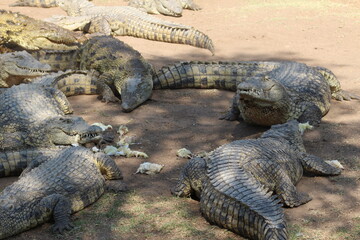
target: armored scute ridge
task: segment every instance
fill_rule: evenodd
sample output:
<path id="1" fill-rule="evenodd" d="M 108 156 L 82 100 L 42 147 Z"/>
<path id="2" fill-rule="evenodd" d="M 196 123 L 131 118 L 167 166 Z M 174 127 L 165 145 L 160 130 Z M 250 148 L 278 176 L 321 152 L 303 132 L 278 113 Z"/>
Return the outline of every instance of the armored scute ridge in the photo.
<path id="1" fill-rule="evenodd" d="M 165 15 L 178 17 L 182 15 L 182 9 L 200 10 L 201 8 L 195 4 L 192 0 L 130 0 L 129 2 L 129 6 L 137 8 L 142 11 L 152 14 L 161 14 Z"/>
<path id="2" fill-rule="evenodd" d="M 355 95 L 342 90 L 339 82 L 336 77 L 330 70 L 320 67 L 311 67 L 304 64 L 295 62 L 255 61 L 247 62 L 183 62 L 165 67 L 160 70 L 154 78 L 154 89 L 179 88 L 213 88 L 237 91 L 234 97 L 232 106 L 230 112 L 222 118 L 229 120 L 233 120 L 241 118 L 247 122 L 260 125 L 269 126 L 275 124 L 284 123 L 289 120 L 296 119 L 302 122 L 309 122 L 313 125 L 319 124 L 321 119 L 330 110 L 330 99 L 332 97 L 338 100 L 343 100 L 360 99 Z"/>
<path id="3" fill-rule="evenodd" d="M 209 153 L 206 158 L 193 158 L 184 166 L 176 186 L 172 190 L 173 195 L 181 197 L 189 197 L 194 196 L 200 199 L 200 211 L 209 222 L 228 229 L 245 237 L 256 240 L 288 240 L 284 215 L 279 200 L 286 206 L 293 207 L 303 204 L 311 200 L 307 194 L 297 192 L 295 185 L 303 175 L 303 170 L 318 175 L 337 175 L 341 173 L 340 169 L 331 166 L 318 157 L 306 153 L 301 135 L 306 124 L 299 124 L 295 119 L 284 124 L 274 125 L 259 138 L 251 140 L 239 140 L 222 146 Z"/>
<path id="4" fill-rule="evenodd" d="M 90 77 L 82 77 L 82 80 L 77 82 L 78 88 L 86 88 L 91 85 L 92 92 L 98 93 L 104 102 L 115 102 L 121 100 L 121 105 L 124 111 L 131 111 L 148 99 L 151 96 L 153 84 L 152 78 L 153 76 L 153 67 L 143 58 L 139 52 L 123 42 L 111 36 L 98 36 L 87 40 L 77 51 L 44 51 L 32 54 L 41 62 L 47 63 L 56 70 L 77 69 L 90 71 L 95 70 Z M 63 90 L 69 93 L 66 87 L 67 83 L 63 81 Z M 61 84 L 60 80 L 57 85 Z M 85 81 L 92 81 L 90 83 Z"/>
<path id="5" fill-rule="evenodd" d="M 106 155 L 101 153 L 94 154 L 88 149 L 81 147 L 71 147 L 57 153 L 53 158 L 49 159 L 43 158 L 36 164 L 31 164 L 24 172 L 19 180 L 3 190 L 0 195 L 0 240 L 27 230 L 50 220 L 54 218 L 54 223 L 53 230 L 60 233 L 73 227 L 70 218 L 70 214 L 81 210 L 87 206 L 95 202 L 103 193 L 107 184 L 111 184 L 111 189 L 118 191 L 124 191 L 124 185 L 119 181 L 112 181 L 112 183 L 106 183 L 104 179 L 113 180 L 118 180 L 123 178 L 120 170 L 112 159 Z"/>
<path id="6" fill-rule="evenodd" d="M 208 36 L 192 27 L 187 26 L 159 19 L 143 12 L 135 8 L 127 6 L 97 6 L 85 0 L 57 0 L 57 2 L 62 9 L 67 12 L 70 17 L 66 18 L 55 18 L 47 20 L 72 30 L 78 29 L 92 33 L 99 32 L 107 35 L 130 36 L 152 40 L 173 43 L 185 44 L 210 50 L 214 55 L 214 47 L 211 40 Z M 81 21 L 84 24 L 76 24 Z"/>

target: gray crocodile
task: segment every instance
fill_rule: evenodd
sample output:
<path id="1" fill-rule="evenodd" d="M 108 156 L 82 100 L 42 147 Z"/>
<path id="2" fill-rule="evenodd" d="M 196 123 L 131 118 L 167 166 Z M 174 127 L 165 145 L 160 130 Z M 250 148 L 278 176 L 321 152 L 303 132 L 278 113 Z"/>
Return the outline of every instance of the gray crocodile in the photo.
<path id="1" fill-rule="evenodd" d="M 192 27 L 171 22 L 160 19 L 143 12 L 135 8 L 127 6 L 97 6 L 85 0 L 57 0 L 58 5 L 71 17 L 63 18 L 46 19 L 65 28 L 72 30 L 79 29 L 91 33 L 100 33 L 108 35 L 126 36 L 130 36 L 152 40 L 173 43 L 185 44 L 210 50 L 214 55 L 214 47 L 211 40 L 208 36 Z"/>
<path id="2" fill-rule="evenodd" d="M 104 154 L 100 153 L 95 154 L 83 147 L 72 147 L 59 152 L 51 159 L 42 158 L 36 163 L 29 166 L 23 173 L 19 180 L 4 189 L 0 195 L 0 239 L 15 235 L 44 223 L 52 219 L 54 220 L 53 231 L 61 233 L 74 227 L 70 219 L 71 214 L 78 211 L 95 202 L 104 192 L 106 188 L 116 191 L 124 191 L 124 185 L 120 180 L 122 177 L 121 171 L 113 160 Z M 106 182 L 105 179 L 115 181 L 110 181 Z"/>
<path id="3" fill-rule="evenodd" d="M 49 64 L 55 70 L 65 70 L 70 69 L 89 70 L 96 70 L 97 74 L 96 80 L 91 77 L 87 79 L 93 80 L 93 85 L 95 84 L 96 91 L 105 102 L 115 102 L 121 100 L 121 104 L 123 111 L 127 112 L 131 111 L 148 99 L 151 95 L 152 91 L 152 78 L 154 71 L 152 66 L 143 58 L 139 52 L 123 42 L 111 36 L 96 36 L 83 43 L 79 49 L 74 51 L 41 51 L 32 53 L 34 57 L 41 62 Z"/>
<path id="4" fill-rule="evenodd" d="M 299 124 L 295 119 L 283 124 L 274 125 L 257 139 L 239 140 L 223 145 L 209 153 L 206 158 L 193 158 L 184 166 L 177 183 L 172 192 L 175 196 L 184 197 L 198 197 L 200 201 L 200 209 L 203 216 L 211 223 L 230 230 L 250 239 L 263 240 L 288 240 L 284 215 L 279 200 L 287 207 L 295 207 L 310 201 L 311 197 L 305 193 L 299 193 L 296 189 L 295 185 L 300 179 L 305 171 L 315 175 L 331 176 L 340 174 L 341 170 L 328 164 L 320 158 L 306 153 L 301 135 L 307 124 Z"/>
<path id="5" fill-rule="evenodd" d="M 46 8 L 57 7 L 58 5 L 56 2 L 56 0 L 18 0 L 14 3 L 9 5 L 9 6 L 14 7 L 39 7 Z M 89 0 L 87 1 L 91 1 L 93 0 Z"/>
<path id="6" fill-rule="evenodd" d="M 19 52 L 15 52 L 0 54 L 0 88 L 9 87 L 25 82 L 31 81 L 31 79 L 36 77 L 41 76 L 50 72 L 51 68 L 48 64 L 45 64 L 38 61 L 31 55 L 25 51 L 21 51 Z"/>
<path id="7" fill-rule="evenodd" d="M 96 126 L 89 126 L 81 117 L 64 115 L 73 111 L 65 95 L 59 90 L 54 88 L 42 86 L 38 84 L 20 84 L 10 88 L 1 95 L 0 102 L 0 150 L 4 151 L 9 150 L 19 150 L 32 147 L 52 147 L 59 145 L 82 144 L 101 140 L 101 128 Z"/>
<path id="8" fill-rule="evenodd" d="M 74 32 L 59 26 L 55 24 L 35 19 L 19 13 L 15 13 L 10 11 L 0 10 L 0 44 L 11 49 L 20 50 L 31 50 L 48 49 L 65 50 L 76 49 L 81 42 L 86 40 L 86 38 L 83 34 Z"/>
<path id="9" fill-rule="evenodd" d="M 160 14 L 177 17 L 182 16 L 182 10 L 184 9 L 188 9 L 196 11 L 202 9 L 191 0 L 130 0 L 129 2 L 129 6 L 134 7 L 142 11 L 146 12 L 150 14 Z"/>
<path id="10" fill-rule="evenodd" d="M 302 122 L 309 122 L 313 125 L 319 124 L 321 119 L 330 110 L 330 101 L 331 97 L 338 100 L 343 100 L 360 99 L 354 94 L 349 93 L 341 89 L 340 84 L 335 75 L 329 70 L 325 68 L 308 66 L 302 63 L 282 61 L 243 61 L 241 62 L 183 62 L 161 68 L 154 77 L 153 89 L 180 88 L 214 88 L 234 91 L 238 91 L 236 92 L 230 112 L 221 118 L 233 121 L 240 118 L 249 123 L 267 126 L 286 122 L 292 119 L 296 119 Z"/>

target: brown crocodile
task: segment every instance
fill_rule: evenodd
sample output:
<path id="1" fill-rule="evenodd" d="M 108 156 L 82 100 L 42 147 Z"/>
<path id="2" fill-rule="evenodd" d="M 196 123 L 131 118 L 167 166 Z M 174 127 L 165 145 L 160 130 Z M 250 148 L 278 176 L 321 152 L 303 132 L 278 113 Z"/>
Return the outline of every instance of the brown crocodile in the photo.
<path id="1" fill-rule="evenodd" d="M 210 50 L 214 55 L 214 47 L 211 40 L 208 36 L 192 27 L 171 22 L 160 19 L 145 13 L 135 8 L 127 6 L 97 6 L 85 0 L 57 0 L 57 4 L 71 17 L 47 19 L 65 28 L 69 27 L 72 30 L 78 29 L 92 33 L 102 33 L 107 35 L 130 36 L 152 40 L 173 43 L 185 44 Z M 78 25 L 79 22 L 83 24 Z"/>
<path id="2" fill-rule="evenodd" d="M 15 52 L 0 54 L 0 88 L 8 87 L 25 82 L 29 82 L 33 78 L 47 74 L 50 72 L 51 68 L 48 64 L 45 64 L 38 61 L 31 55 L 25 51 L 18 51 L 20 52 Z"/>
<path id="3" fill-rule="evenodd" d="M 142 11 L 146 12 L 150 14 L 161 14 L 171 16 L 178 17 L 182 15 L 182 10 L 184 9 L 188 9 L 196 11 L 201 9 L 200 7 L 193 2 L 193 0 L 130 0 L 129 2 L 129 6 L 134 7 Z"/>
<path id="4" fill-rule="evenodd" d="M 111 36 L 96 36 L 83 43 L 81 47 L 75 51 L 43 51 L 31 53 L 40 61 L 48 64 L 57 70 L 75 69 L 86 70 L 95 70 L 98 74 L 96 78 L 96 91 L 104 101 L 109 102 L 117 101 L 121 98 L 121 104 L 123 111 L 127 112 L 131 111 L 148 99 L 151 95 L 152 91 L 152 85 L 153 67 L 143 58 L 139 52 L 123 42 Z M 94 78 L 88 78 L 94 82 Z"/>
<path id="5" fill-rule="evenodd" d="M 63 50 L 76 49 L 81 41 L 85 40 L 84 34 L 77 33 L 63 28 L 55 24 L 35 19 L 19 13 L 15 13 L 10 11 L 0 10 L 0 44 L 15 50 L 29 50 L 50 49 Z"/>
<path id="6" fill-rule="evenodd" d="M 14 3 L 9 5 L 9 6 L 14 7 L 24 6 L 25 7 L 40 7 L 44 8 L 57 7 L 58 5 L 56 2 L 56 0 L 18 0 Z M 93 0 L 89 0 L 87 1 L 91 1 Z"/>
<path id="7" fill-rule="evenodd" d="M 299 124 L 295 119 L 283 124 L 274 125 L 259 138 L 235 141 L 219 147 L 211 152 L 204 158 L 193 158 L 184 166 L 177 184 L 171 191 L 175 196 L 184 197 L 197 197 L 200 201 L 200 209 L 203 216 L 211 223 L 230 230 L 247 238 L 257 240 L 288 240 L 285 218 L 279 200 L 287 207 L 295 207 L 312 200 L 306 193 L 299 193 L 295 186 L 301 178 L 304 171 L 317 175 L 327 176 L 340 174 L 341 170 L 328 164 L 319 157 L 306 153 L 301 135 L 308 124 Z"/>
<path id="8" fill-rule="evenodd" d="M 239 62 L 183 62 L 168 66 L 161 69 L 154 78 L 154 89 L 175 88 L 215 88 L 236 91 L 231 110 L 223 118 L 229 120 L 234 120 L 240 118 L 249 123 L 268 126 L 286 122 L 292 119 L 296 119 L 303 123 L 309 121 L 313 126 L 319 124 L 321 119 L 330 109 L 330 97 L 340 100 L 360 99 L 354 94 L 349 93 L 341 89 L 340 84 L 335 75 L 329 70 L 325 68 L 308 66 L 302 63 L 286 61 L 241 61 Z"/>
<path id="9" fill-rule="evenodd" d="M 70 219 L 71 214 L 81 210 L 96 201 L 104 193 L 105 189 L 110 189 L 114 191 L 124 191 L 124 184 L 119 180 L 123 178 L 120 170 L 114 161 L 108 156 L 102 153 L 93 153 L 88 149 L 81 147 L 71 147 L 57 153 L 54 157 L 47 159 L 46 157 L 36 158 L 34 164 L 30 164 L 29 168 L 25 169 L 19 180 L 4 189 L 0 195 L 0 239 L 15 235 L 44 223 L 52 219 L 54 220 L 53 231 L 61 233 L 74 227 Z M 106 180 L 116 180 L 118 181 L 104 181 Z"/>

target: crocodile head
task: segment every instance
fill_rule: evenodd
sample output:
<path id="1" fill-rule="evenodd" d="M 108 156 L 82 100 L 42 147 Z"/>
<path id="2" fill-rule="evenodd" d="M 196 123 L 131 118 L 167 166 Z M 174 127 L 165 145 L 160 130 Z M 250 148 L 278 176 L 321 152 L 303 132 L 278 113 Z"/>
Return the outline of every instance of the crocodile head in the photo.
<path id="1" fill-rule="evenodd" d="M 75 145 L 80 144 L 84 144 L 90 142 L 96 142 L 102 139 L 102 129 L 97 126 L 89 125 L 84 119 L 80 117 L 70 116 L 61 116 L 52 118 L 46 121 L 44 125 L 45 133 L 48 137 L 51 143 L 57 145 L 69 145 L 73 144 Z"/>
<path id="2" fill-rule="evenodd" d="M 242 117 L 245 121 L 259 125 L 268 126 L 285 122 L 292 117 L 291 106 L 291 100 L 287 90 L 284 86 L 277 81 L 266 76 L 255 76 L 241 83 L 237 86 L 238 106 Z"/>
<path id="3" fill-rule="evenodd" d="M 300 123 L 296 120 L 291 120 L 287 122 L 282 124 L 280 124 L 272 125 L 270 129 L 262 134 L 261 138 L 272 138 L 283 139 L 289 142 L 291 146 L 292 146 L 297 150 L 301 152 L 306 152 L 303 142 L 302 135 L 303 135 L 304 129 L 311 129 L 310 125 L 306 124 Z M 303 126 L 306 125 L 308 126 Z"/>
<path id="4" fill-rule="evenodd" d="M 183 8 L 181 4 L 178 0 L 156 0 L 155 2 L 157 10 L 160 14 L 171 16 L 178 17 L 182 16 L 182 10 Z"/>
<path id="5" fill-rule="evenodd" d="M 21 51 L 17 52 L 14 52 L 2 54 L 0 57 L 0 62 L 2 66 L 0 70 L 0 87 L 11 87 L 12 85 L 19 84 L 25 80 L 31 78 L 33 78 L 47 74 L 51 71 L 51 67 L 47 64 L 42 63 L 38 61 L 31 55 L 25 51 Z"/>
<path id="6" fill-rule="evenodd" d="M 77 49 L 78 45 L 78 40 L 82 38 L 82 35 L 60 27 L 55 24 L 46 22 L 28 17 L 19 13 L 14 13 L 10 11 L 0 10 L 0 36 L 2 36 L 2 41 L 6 43 L 6 44 L 15 45 L 15 47 L 27 50 L 52 49 L 53 50 L 68 50 Z"/>

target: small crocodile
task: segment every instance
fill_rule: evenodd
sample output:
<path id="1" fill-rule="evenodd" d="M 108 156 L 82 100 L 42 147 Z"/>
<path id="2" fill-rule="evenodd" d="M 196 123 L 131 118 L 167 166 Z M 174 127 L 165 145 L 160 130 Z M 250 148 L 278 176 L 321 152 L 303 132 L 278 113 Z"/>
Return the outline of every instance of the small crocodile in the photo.
<path id="1" fill-rule="evenodd" d="M 127 36 L 132 36 L 152 40 L 173 43 L 185 44 L 210 50 L 214 55 L 214 47 L 211 40 L 208 36 L 192 27 L 171 22 L 160 19 L 143 12 L 135 8 L 127 6 L 97 6 L 85 0 L 57 0 L 58 5 L 71 17 L 47 19 L 65 28 L 69 27 L 70 30 L 78 29 L 92 33 L 100 33 L 108 35 Z M 78 22 L 84 23 L 79 26 Z"/>
<path id="2" fill-rule="evenodd" d="M 19 13 L 15 13 L 10 11 L 0 10 L 0 45 L 3 45 L 12 49 L 21 50 L 29 50 L 50 49 L 63 50 L 76 49 L 81 41 L 85 40 L 84 34 L 77 33 L 63 28 L 55 24 L 35 19 Z"/>
<path id="3" fill-rule="evenodd" d="M 301 179 L 304 171 L 317 175 L 327 176 L 340 174 L 341 170 L 328 164 L 317 156 L 306 153 L 301 135 L 308 124 L 300 124 L 295 119 L 283 124 L 274 125 L 258 139 L 238 140 L 219 147 L 211 152 L 204 158 L 193 158 L 184 166 L 177 184 L 171 191 L 175 196 L 184 197 L 197 197 L 200 201 L 200 209 L 202 214 L 209 222 L 228 229 L 249 239 L 264 240 L 288 240 L 285 218 L 279 200 L 287 207 L 295 207 L 310 201 L 311 197 L 305 193 L 299 193 L 294 185 Z"/>
<path id="4" fill-rule="evenodd" d="M 0 150 L 17 150 L 32 147 L 53 147 L 57 145 L 83 144 L 89 142 L 100 141 L 102 129 L 96 126 L 89 126 L 81 117 L 73 116 L 66 116 L 65 114 L 72 113 L 72 109 L 65 95 L 59 90 L 49 87 L 45 87 L 38 84 L 20 84 L 10 88 L 1 95 L 0 102 Z"/>
<path id="5" fill-rule="evenodd" d="M 303 123 L 309 121 L 313 126 L 319 124 L 321 119 L 330 109 L 330 97 L 340 100 L 360 99 L 354 94 L 349 93 L 341 89 L 340 84 L 336 77 L 330 70 L 320 67 L 311 67 L 301 63 L 286 61 L 241 61 L 239 62 L 183 62 L 165 67 L 160 70 L 154 78 L 154 89 L 175 88 L 215 88 L 236 91 L 231 110 L 222 119 L 233 120 L 240 118 L 249 123 L 268 126 L 275 124 L 284 123 L 292 119 L 296 119 Z"/>
<path id="6" fill-rule="evenodd" d="M 120 170 L 114 161 L 108 156 L 102 153 L 93 153 L 88 149 L 81 147 L 71 147 L 59 152 L 52 159 L 41 158 L 36 164 L 30 164 L 29 168 L 25 169 L 19 180 L 4 189 L 0 195 L 0 239 L 15 235 L 44 223 L 52 219 L 54 220 L 53 231 L 61 233 L 74 227 L 70 219 L 70 215 L 75 212 L 79 211 L 96 201 L 104 192 L 108 188 L 115 191 L 124 191 L 124 184 L 119 180 L 123 178 Z M 105 179 L 110 180 L 118 180 L 116 181 L 105 181 Z"/>
<path id="7" fill-rule="evenodd" d="M 195 10 L 196 11 L 202 9 L 191 0 L 130 0 L 129 2 L 129 6 L 134 7 L 142 11 L 152 14 L 160 14 L 177 17 L 182 16 L 182 10 L 185 9 Z"/>
<path id="8" fill-rule="evenodd" d="M 51 67 L 47 64 L 41 63 L 38 61 L 31 55 L 25 51 L 21 51 L 19 52 L 15 52 L 0 54 L 0 88 L 6 87 L 10 87 L 21 83 L 31 81 L 31 79 L 49 73 Z"/>
<path id="9" fill-rule="evenodd" d="M 121 41 L 111 36 L 96 36 L 83 43 L 83 44 L 77 51 L 52 51 L 48 52 L 44 51 L 33 53 L 33 56 L 41 62 L 48 64 L 57 70 L 75 69 L 86 70 L 95 70 L 98 74 L 95 87 L 97 92 L 105 102 L 110 102 L 119 101 L 120 97 L 122 102 L 121 104 L 123 111 L 127 112 L 131 111 L 148 99 L 151 95 L 152 91 L 152 85 L 153 67 L 142 57 L 140 53 Z M 88 78 L 94 82 L 94 78 Z M 77 82 L 80 88 L 81 82 Z"/>

